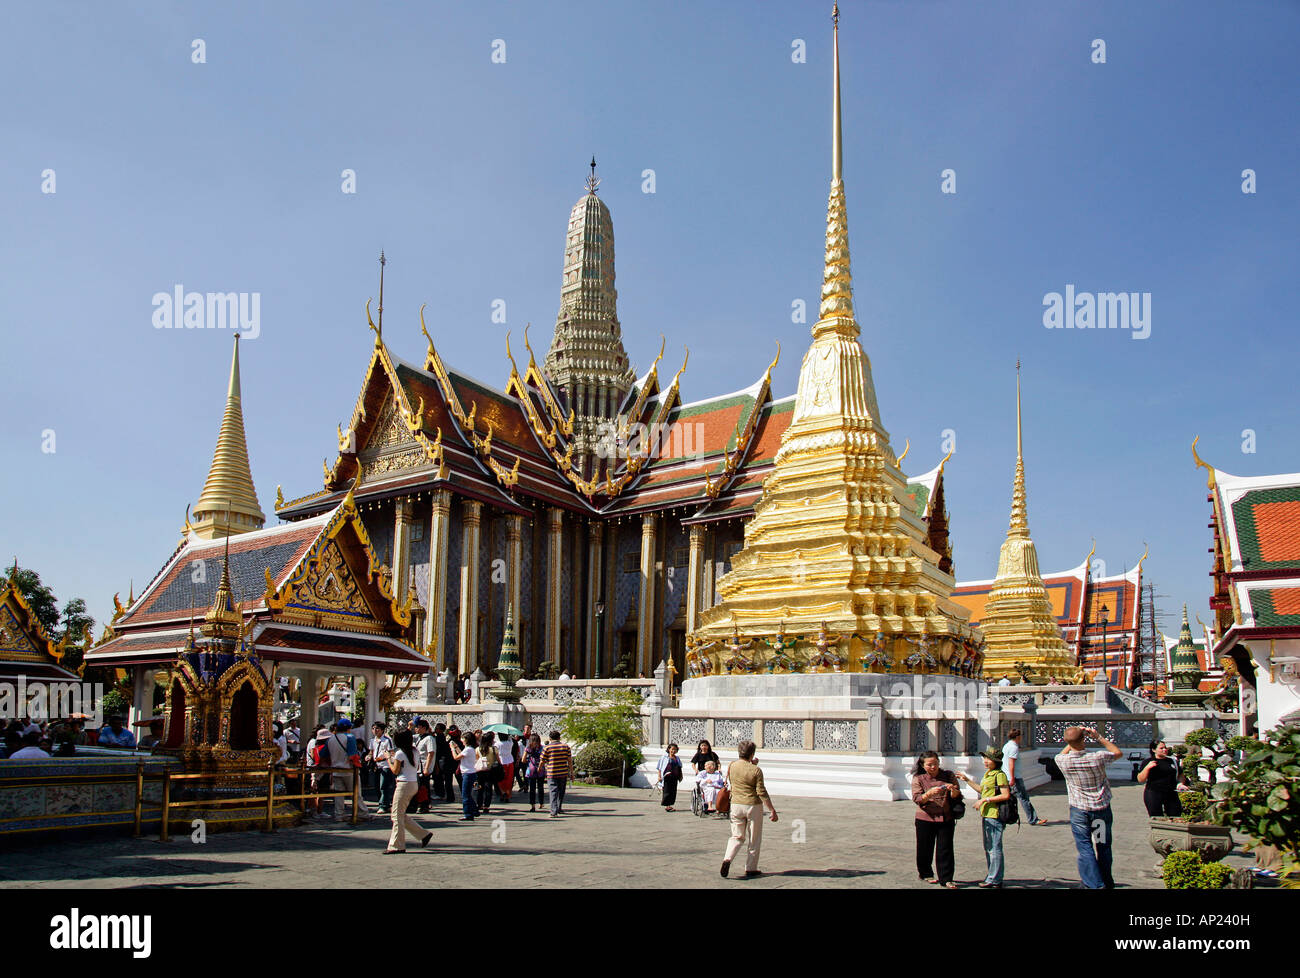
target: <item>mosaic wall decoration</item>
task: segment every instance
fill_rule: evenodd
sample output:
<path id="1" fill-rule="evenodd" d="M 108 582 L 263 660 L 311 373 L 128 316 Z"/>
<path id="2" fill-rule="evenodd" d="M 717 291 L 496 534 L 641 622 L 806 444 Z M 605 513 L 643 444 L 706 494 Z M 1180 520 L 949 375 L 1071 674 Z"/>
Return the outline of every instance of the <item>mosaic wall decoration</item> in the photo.
<path id="1" fill-rule="evenodd" d="M 816 720 L 814 724 L 813 750 L 848 751 L 858 750 L 857 722 L 850 720 Z"/>
<path id="2" fill-rule="evenodd" d="M 804 722 L 797 720 L 765 720 L 763 724 L 763 742 L 765 747 L 774 749 L 787 750 L 803 750 L 803 738 Z"/>
<path id="3" fill-rule="evenodd" d="M 747 720 L 726 719 L 714 721 L 714 739 L 713 746 L 735 748 L 741 740 L 754 740 L 754 720 Z"/>

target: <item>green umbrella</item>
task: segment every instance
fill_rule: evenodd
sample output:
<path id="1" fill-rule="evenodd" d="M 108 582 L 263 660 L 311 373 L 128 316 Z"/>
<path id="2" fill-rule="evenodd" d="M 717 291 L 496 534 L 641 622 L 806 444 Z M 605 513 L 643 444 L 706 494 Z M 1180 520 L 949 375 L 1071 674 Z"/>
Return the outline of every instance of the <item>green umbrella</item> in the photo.
<path id="1" fill-rule="evenodd" d="M 520 729 L 508 724 L 502 723 L 498 723 L 482 727 L 483 731 L 513 735 L 523 735 Z"/>

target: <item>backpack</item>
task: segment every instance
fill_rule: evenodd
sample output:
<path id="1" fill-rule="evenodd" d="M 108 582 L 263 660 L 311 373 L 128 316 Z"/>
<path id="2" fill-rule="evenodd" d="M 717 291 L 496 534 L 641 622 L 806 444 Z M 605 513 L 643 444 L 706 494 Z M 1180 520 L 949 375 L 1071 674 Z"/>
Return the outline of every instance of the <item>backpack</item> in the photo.
<path id="1" fill-rule="evenodd" d="M 997 803 L 996 819 L 1003 825 L 1018 825 L 1020 821 L 1017 799 L 1013 791 L 1007 801 Z"/>

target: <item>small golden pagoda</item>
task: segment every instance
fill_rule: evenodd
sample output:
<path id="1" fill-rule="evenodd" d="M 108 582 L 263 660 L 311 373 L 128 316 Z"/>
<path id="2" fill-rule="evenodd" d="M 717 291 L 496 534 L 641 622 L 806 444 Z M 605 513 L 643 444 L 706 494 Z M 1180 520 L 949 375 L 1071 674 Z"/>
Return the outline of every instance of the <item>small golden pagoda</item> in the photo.
<path id="1" fill-rule="evenodd" d="M 1027 517 L 1021 413 L 1020 365 L 1017 361 L 1017 397 L 1016 401 L 1017 455 L 1009 529 L 1000 551 L 998 567 L 980 625 L 986 641 L 985 676 L 993 680 L 1006 676 L 1018 681 L 1022 675 L 1018 665 L 1027 667 L 1032 678 L 1044 681 L 1052 678 L 1073 679 L 1078 671 L 1072 662 L 1040 573 L 1036 547 L 1030 536 Z"/>
<path id="2" fill-rule="evenodd" d="M 812 328 L 812 343 L 803 358 L 793 414 L 745 535 L 745 544 L 718 585 L 721 602 L 700 615 L 700 625 L 689 638 L 688 667 L 693 676 L 742 672 L 977 672 L 981 636 L 969 623 L 969 612 L 950 599 L 955 580 L 939 567 L 941 556 L 930 547 L 924 523 L 903 501 L 908 488 L 878 409 L 869 359 L 862 349 L 854 313 L 842 161 L 837 7 L 834 38 L 832 177 L 828 208 L 824 273 L 819 319 Z M 755 655 L 738 654 L 749 645 L 742 638 L 768 649 Z"/>
<path id="3" fill-rule="evenodd" d="M 206 540 L 261 529 L 266 522 L 258 501 L 248 456 L 242 409 L 239 360 L 239 334 L 236 332 L 226 405 L 207 480 L 184 529 Z"/>

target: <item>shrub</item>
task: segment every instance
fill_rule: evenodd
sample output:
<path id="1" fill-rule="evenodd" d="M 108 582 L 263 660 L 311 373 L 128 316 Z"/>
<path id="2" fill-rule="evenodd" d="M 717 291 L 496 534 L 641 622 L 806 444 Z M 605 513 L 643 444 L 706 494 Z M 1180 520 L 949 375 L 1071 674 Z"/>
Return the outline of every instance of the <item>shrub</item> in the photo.
<path id="1" fill-rule="evenodd" d="M 576 772 L 584 772 L 594 783 L 616 785 L 624 783 L 625 758 L 622 752 L 612 744 L 601 742 L 592 742 L 583 747 L 573 759 Z"/>
<path id="2" fill-rule="evenodd" d="M 1229 767 L 1226 780 L 1214 788 L 1214 818 L 1218 824 L 1232 826 L 1256 839 L 1277 847 L 1293 861 L 1300 857 L 1300 725 L 1291 724 L 1271 730 L 1242 761 Z"/>
<path id="3" fill-rule="evenodd" d="M 1177 794 L 1183 809 L 1182 820 L 1189 823 L 1206 821 L 1209 804 L 1206 795 L 1199 791 L 1185 791 Z"/>
<path id="4" fill-rule="evenodd" d="M 639 694 L 631 690 L 620 690 L 602 699 L 587 701 L 574 701 L 560 722 L 560 729 L 571 743 L 584 745 L 600 743 L 618 751 L 628 765 L 635 767 L 644 759 L 640 747 L 642 741 L 641 700 Z"/>
<path id="5" fill-rule="evenodd" d="M 1189 850 L 1170 853 L 1163 862 L 1162 876 L 1166 889 L 1224 889 L 1232 878 L 1231 869 L 1222 862 L 1204 864 L 1199 851 Z"/>

